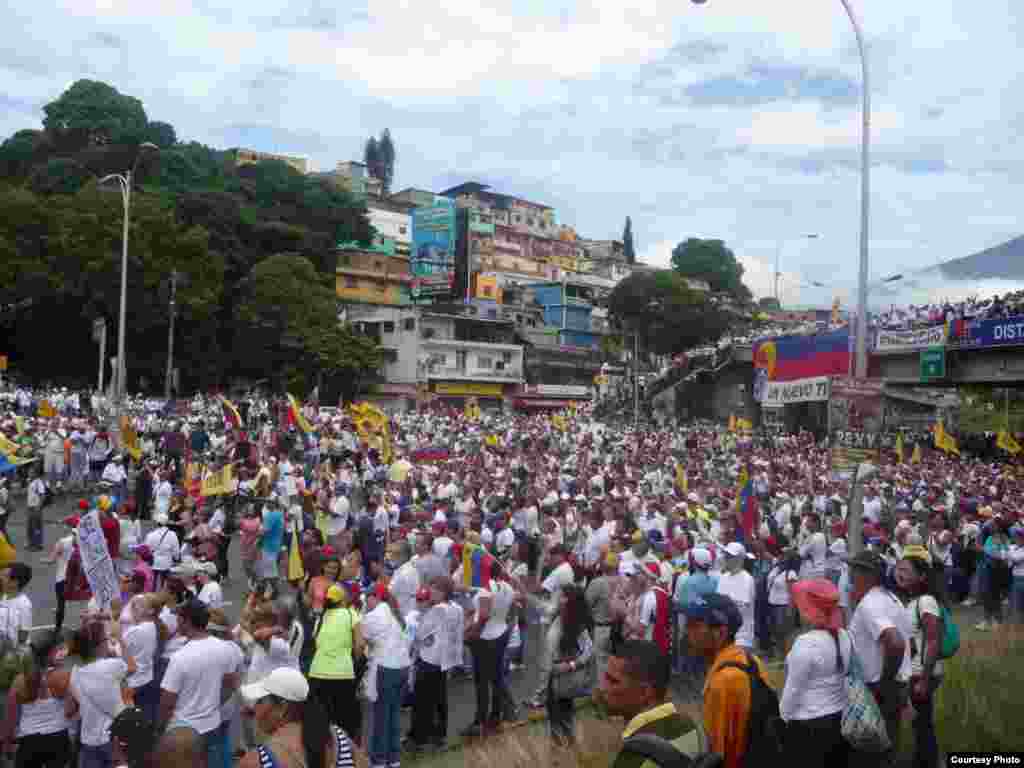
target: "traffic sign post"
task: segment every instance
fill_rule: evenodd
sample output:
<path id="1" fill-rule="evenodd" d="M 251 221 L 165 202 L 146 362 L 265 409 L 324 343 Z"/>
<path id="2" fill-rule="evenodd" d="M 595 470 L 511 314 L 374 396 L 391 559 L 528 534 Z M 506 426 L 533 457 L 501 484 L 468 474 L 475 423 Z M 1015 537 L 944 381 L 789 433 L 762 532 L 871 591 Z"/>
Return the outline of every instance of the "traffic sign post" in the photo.
<path id="1" fill-rule="evenodd" d="M 946 375 L 946 364 L 945 347 L 931 347 L 920 351 L 920 380 L 923 382 L 939 379 L 944 379 Z"/>

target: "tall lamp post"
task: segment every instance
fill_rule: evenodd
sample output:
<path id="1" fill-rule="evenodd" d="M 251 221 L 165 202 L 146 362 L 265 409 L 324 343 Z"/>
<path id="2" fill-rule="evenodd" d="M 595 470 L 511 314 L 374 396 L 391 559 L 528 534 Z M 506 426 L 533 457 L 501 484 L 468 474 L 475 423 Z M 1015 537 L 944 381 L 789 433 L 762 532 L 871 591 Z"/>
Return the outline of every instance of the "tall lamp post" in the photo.
<path id="1" fill-rule="evenodd" d="M 867 313 L 869 238 L 870 184 L 870 87 L 868 63 L 862 28 L 849 0 L 840 0 L 853 28 L 860 57 L 862 72 L 862 109 L 860 239 L 857 314 L 855 332 L 855 375 L 859 380 L 867 377 Z M 691 0 L 695 4 L 702 5 L 707 0 Z"/>
<path id="2" fill-rule="evenodd" d="M 158 147 L 149 141 L 140 144 L 138 153 L 131 169 L 122 174 L 110 174 L 100 179 L 100 185 L 116 179 L 121 189 L 123 205 L 123 224 L 120 299 L 117 356 L 117 377 L 115 395 L 117 403 L 116 412 L 119 417 L 124 410 L 125 386 L 125 341 L 128 247 L 131 199 L 132 193 L 132 180 L 139 161 L 144 152 L 159 151 Z"/>

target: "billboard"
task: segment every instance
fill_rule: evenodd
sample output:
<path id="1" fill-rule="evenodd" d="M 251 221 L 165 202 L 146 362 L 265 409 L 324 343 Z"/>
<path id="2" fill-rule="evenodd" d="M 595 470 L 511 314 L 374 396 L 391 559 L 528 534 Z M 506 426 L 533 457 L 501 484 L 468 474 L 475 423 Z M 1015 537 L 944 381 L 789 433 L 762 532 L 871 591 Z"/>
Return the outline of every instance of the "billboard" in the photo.
<path id="1" fill-rule="evenodd" d="M 883 421 L 883 383 L 879 380 L 859 380 L 843 376 L 832 379 L 829 403 L 829 444 L 832 471 L 842 477 L 851 476 L 860 462 L 879 462 Z"/>
<path id="2" fill-rule="evenodd" d="M 893 354 L 917 351 L 925 348 L 942 346 L 946 345 L 947 325 L 939 325 L 927 328 L 908 330 L 893 330 L 879 329 L 876 334 L 875 349 L 875 354 Z"/>
<path id="3" fill-rule="evenodd" d="M 453 200 L 437 196 L 432 205 L 414 209 L 412 216 L 412 244 L 410 256 L 410 271 L 413 278 L 412 291 L 414 299 L 427 296 L 436 297 L 449 294 L 455 277 L 456 208 Z"/>
<path id="4" fill-rule="evenodd" d="M 978 320 L 974 320 L 958 323 L 960 332 L 958 336 L 959 346 L 977 348 L 1011 346 L 1024 346 L 1024 316 L 1019 315 L 1012 317 Z"/>
<path id="5" fill-rule="evenodd" d="M 755 371 L 763 371 L 767 380 L 783 382 L 822 376 L 844 376 L 849 373 L 852 343 L 852 335 L 848 328 L 807 336 L 782 337 L 759 342 L 754 345 L 753 358 Z"/>
<path id="6" fill-rule="evenodd" d="M 828 401 L 830 389 L 830 378 L 824 376 L 785 382 L 765 382 L 758 398 L 763 407 L 779 407 L 789 404 L 796 403 Z"/>

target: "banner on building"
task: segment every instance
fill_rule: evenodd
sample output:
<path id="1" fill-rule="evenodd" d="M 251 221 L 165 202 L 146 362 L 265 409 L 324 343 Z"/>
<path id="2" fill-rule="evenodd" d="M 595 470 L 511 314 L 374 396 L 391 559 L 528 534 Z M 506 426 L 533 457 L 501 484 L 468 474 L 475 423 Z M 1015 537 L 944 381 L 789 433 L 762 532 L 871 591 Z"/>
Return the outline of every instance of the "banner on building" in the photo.
<path id="1" fill-rule="evenodd" d="M 765 340 L 755 343 L 753 351 L 754 370 L 763 370 L 768 381 L 786 382 L 821 376 L 844 375 L 849 372 L 851 350 L 853 343 L 853 336 L 847 328 L 805 336 L 791 336 Z"/>
<path id="2" fill-rule="evenodd" d="M 821 402 L 829 400 L 830 386 L 830 379 L 826 376 L 821 376 L 787 382 L 775 382 L 767 381 L 763 383 L 761 393 L 761 403 L 763 407 L 780 407 L 788 404 L 810 402 Z"/>
<path id="3" fill-rule="evenodd" d="M 77 530 L 81 565 L 98 606 L 102 610 L 108 609 L 114 596 L 120 594 L 120 587 L 99 519 L 97 510 L 93 509 L 81 518 Z"/>
<path id="4" fill-rule="evenodd" d="M 456 208 L 453 200 L 438 196 L 432 205 L 416 208 L 412 213 L 412 251 L 410 257 L 410 271 L 414 279 L 413 288 L 414 296 L 437 296 L 449 291 L 455 276 L 456 252 Z"/>
<path id="5" fill-rule="evenodd" d="M 947 326 L 944 324 L 927 328 L 908 330 L 891 330 L 879 329 L 876 334 L 875 353 L 880 354 L 892 354 L 917 351 L 923 348 L 945 346 L 947 339 Z"/>
<path id="6" fill-rule="evenodd" d="M 437 382 L 435 385 L 435 392 L 439 395 L 466 396 L 499 397 L 503 396 L 504 389 L 502 384 L 474 383 L 476 382 L 455 383 Z"/>
<path id="7" fill-rule="evenodd" d="M 527 385 L 524 391 L 528 394 L 533 394 L 560 397 L 570 397 L 589 398 L 591 395 L 591 388 L 585 385 L 572 385 L 541 384 L 537 385 Z"/>
<path id="8" fill-rule="evenodd" d="M 960 347 L 988 347 L 1011 346 L 1024 346 L 1024 316 L 1019 315 L 1014 317 L 967 321 L 960 325 L 959 341 Z"/>
<path id="9" fill-rule="evenodd" d="M 829 403 L 829 437 L 831 468 L 834 473 L 842 477 L 851 476 L 861 462 L 878 462 L 880 457 L 881 439 L 883 427 L 883 386 L 880 380 L 859 380 L 848 377 L 836 377 L 832 379 Z"/>

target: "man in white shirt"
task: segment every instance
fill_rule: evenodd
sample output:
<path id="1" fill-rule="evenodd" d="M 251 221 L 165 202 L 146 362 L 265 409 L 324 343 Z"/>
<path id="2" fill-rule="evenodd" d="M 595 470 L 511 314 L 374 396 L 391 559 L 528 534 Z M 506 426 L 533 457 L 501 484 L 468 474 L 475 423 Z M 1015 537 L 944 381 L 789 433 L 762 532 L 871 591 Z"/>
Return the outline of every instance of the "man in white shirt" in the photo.
<path id="1" fill-rule="evenodd" d="M 407 540 L 403 539 L 395 542 L 391 547 L 391 559 L 396 568 L 391 578 L 390 590 L 397 602 L 403 616 L 407 615 L 416 608 L 416 594 L 420 586 L 420 577 L 418 571 L 411 561 L 412 549 L 410 544 Z"/>
<path id="2" fill-rule="evenodd" d="M 731 597 L 740 612 L 743 622 L 735 637 L 735 644 L 753 652 L 754 646 L 756 587 L 754 579 L 744 568 L 747 553 L 743 545 L 737 542 L 731 542 L 724 547 L 725 567 L 719 578 L 717 592 Z"/>
<path id="3" fill-rule="evenodd" d="M 208 765 L 223 765 L 222 747 L 215 735 L 221 723 L 220 706 L 238 686 L 239 682 L 237 671 L 244 661 L 241 649 L 235 644 L 222 641 L 209 635 L 206 628 L 209 621 L 209 608 L 199 600 L 191 600 L 176 609 L 178 621 L 177 634 L 186 638 L 188 642 L 172 655 L 162 681 L 158 728 L 162 732 L 169 726 L 177 727 L 184 726 L 194 729 L 205 741 Z"/>
<path id="4" fill-rule="evenodd" d="M 176 533 L 168 527 L 168 517 L 166 513 L 158 512 L 152 517 L 156 526 L 144 539 L 144 543 L 150 550 L 153 556 L 153 569 L 156 579 L 155 588 L 160 589 L 165 578 L 175 562 L 180 556 L 180 543 Z"/>
<path id="5" fill-rule="evenodd" d="M 911 658 L 909 641 L 913 633 L 911 621 L 902 603 L 883 586 L 885 563 L 876 553 L 864 550 L 848 560 L 849 571 L 852 584 L 851 599 L 856 606 L 848 627 L 861 665 L 865 682 L 872 691 L 885 719 L 888 735 L 893 744 L 898 744 L 901 713 L 908 699 L 908 684 L 911 674 Z"/>
<path id="6" fill-rule="evenodd" d="M 32 604 L 30 599 L 24 592 L 32 578 L 32 568 L 24 563 L 16 562 L 0 570 L 0 633 L 0 637 L 15 645 L 24 645 L 28 642 L 32 624 Z"/>
<path id="7" fill-rule="evenodd" d="M 547 559 L 554 567 L 542 583 L 539 597 L 541 657 L 539 661 L 538 685 L 530 705 L 535 708 L 540 708 L 546 705 L 547 692 L 552 660 L 548 657 L 545 651 L 547 647 L 546 637 L 560 605 L 562 589 L 575 582 L 575 575 L 572 567 L 566 560 L 566 552 L 563 546 L 555 546 L 548 552 Z"/>
<path id="8" fill-rule="evenodd" d="M 820 529 L 820 518 L 815 514 L 808 513 L 805 517 L 805 523 L 807 534 L 799 549 L 799 553 L 802 561 L 800 572 L 800 579 L 825 578 L 825 571 L 828 545 L 824 534 Z"/>
<path id="9" fill-rule="evenodd" d="M 44 547 L 43 538 L 43 508 L 47 487 L 42 477 L 42 472 L 37 470 L 34 478 L 29 485 L 27 493 L 27 517 L 28 549 L 32 551 L 43 551 Z"/>
<path id="10" fill-rule="evenodd" d="M 883 507 L 882 502 L 878 495 L 877 489 L 870 485 L 864 489 L 863 510 L 863 518 L 876 525 L 880 522 Z"/>

